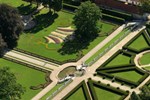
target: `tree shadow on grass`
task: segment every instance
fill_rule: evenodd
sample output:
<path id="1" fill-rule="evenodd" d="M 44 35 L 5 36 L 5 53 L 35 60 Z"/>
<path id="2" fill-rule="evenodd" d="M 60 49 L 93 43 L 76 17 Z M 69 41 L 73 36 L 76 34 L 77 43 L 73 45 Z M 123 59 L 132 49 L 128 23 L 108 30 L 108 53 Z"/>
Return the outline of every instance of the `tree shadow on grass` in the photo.
<path id="1" fill-rule="evenodd" d="M 58 14 L 54 13 L 56 14 L 49 13 L 45 13 L 47 14 L 41 14 L 34 17 L 36 18 L 34 18 L 37 24 L 33 29 L 26 31 L 32 33 L 36 33 L 40 31 L 40 30 L 44 30 L 43 29 L 48 27 L 53 24 L 54 20 L 58 17 Z"/>
<path id="2" fill-rule="evenodd" d="M 88 49 L 89 44 L 90 46 L 90 42 L 92 42 L 96 37 L 97 36 L 90 38 L 88 39 L 90 40 L 85 39 L 81 38 L 83 39 L 75 38 L 74 40 L 70 41 L 64 42 L 61 49 L 60 49 L 57 51 L 63 55 L 70 54 L 78 53 L 82 53 L 83 48 L 84 49 Z"/>
<path id="3" fill-rule="evenodd" d="M 18 7 L 16 8 L 18 9 L 20 14 L 23 15 L 27 15 L 33 13 L 36 9 L 36 7 L 32 7 L 32 5 L 30 5 L 30 4 L 25 6 L 23 3 L 22 5 L 21 5 Z"/>

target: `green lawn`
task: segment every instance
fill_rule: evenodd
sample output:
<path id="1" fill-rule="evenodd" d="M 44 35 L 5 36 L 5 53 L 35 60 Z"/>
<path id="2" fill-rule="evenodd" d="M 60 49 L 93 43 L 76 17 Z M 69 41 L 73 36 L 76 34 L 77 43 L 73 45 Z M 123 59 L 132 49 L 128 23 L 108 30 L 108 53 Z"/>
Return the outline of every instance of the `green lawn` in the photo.
<path id="1" fill-rule="evenodd" d="M 106 67 L 113 66 L 122 65 L 126 64 L 130 64 L 130 57 L 127 56 L 122 54 L 117 55 L 112 61 L 110 61 L 106 66 Z"/>
<path id="2" fill-rule="evenodd" d="M 122 71 L 124 72 L 120 72 L 112 73 L 112 75 L 125 79 L 131 81 L 136 82 L 143 77 L 142 76 L 141 74 L 140 74 L 135 71 Z"/>
<path id="3" fill-rule="evenodd" d="M 28 5 L 30 3 L 25 2 L 22 0 L 0 0 L 0 3 L 5 3 L 14 7 L 17 7 L 21 5 L 21 4 Z"/>
<path id="4" fill-rule="evenodd" d="M 116 36 L 109 42 L 100 49 L 92 56 L 88 59 L 87 59 L 86 63 L 89 63 L 90 62 L 101 53 L 113 43 L 126 32 L 128 31 L 126 30 L 124 30 L 121 32 Z"/>
<path id="5" fill-rule="evenodd" d="M 146 41 L 143 35 L 140 35 L 139 37 L 132 42 L 132 43 L 128 46 L 137 50 L 140 50 L 146 47 L 150 47 L 149 46 Z"/>
<path id="6" fill-rule="evenodd" d="M 65 25 L 71 24 L 72 18 L 73 18 L 73 14 L 71 14 L 64 12 L 60 11 L 59 13 L 58 11 L 58 18 L 55 19 L 53 23 L 49 26 L 45 28 L 44 28 L 37 32 L 35 31 L 34 30 L 33 28 L 33 32 L 35 32 L 37 33 L 32 34 L 30 33 L 26 33 L 22 34 L 19 40 L 18 44 L 18 48 L 31 52 L 44 56 L 50 58 L 60 61 L 62 61 L 70 59 L 76 59 L 77 57 L 77 53 L 69 54 L 62 55 L 62 54 L 57 51 L 62 48 L 62 45 L 60 44 L 49 44 L 45 43 L 44 36 L 48 36 L 52 30 L 53 31 L 58 27 L 56 26 L 62 25 L 62 22 Z M 105 36 L 101 37 L 97 37 L 94 41 L 93 40 L 90 44 L 86 49 L 82 50 L 84 55 L 85 54 L 88 52 L 99 43 L 107 37 Z M 115 26 L 110 25 L 105 23 L 101 23 L 103 24 L 102 30 L 106 31 L 106 27 L 110 32 Z M 40 14 L 45 13 L 46 10 L 43 10 Z M 36 26 L 40 28 L 42 27 L 40 26 Z M 45 21 L 47 21 L 46 19 Z"/>
<path id="7" fill-rule="evenodd" d="M 76 59 L 77 57 L 77 53 L 63 55 L 58 52 L 58 50 L 62 48 L 62 45 L 60 44 L 49 44 L 45 43 L 45 39 L 42 37 L 47 36 L 59 26 L 66 26 L 70 25 L 72 26 L 73 17 L 74 15 L 70 13 L 65 12 L 61 11 L 57 13 L 59 14 L 51 15 L 47 14 L 49 10 L 47 9 L 43 9 L 40 13 L 35 16 L 35 18 L 38 22 L 37 26 L 33 29 L 30 31 L 26 32 L 21 35 L 19 40 L 17 49 L 18 48 L 40 55 L 50 58 L 60 61 L 62 61 L 70 59 Z M 99 37 L 97 38 L 93 41 L 90 44 L 86 49 L 82 50 L 84 55 L 85 54 L 88 52 L 99 43 L 104 39 L 107 37 L 105 36 L 103 37 Z M 21 0 L 17 0 L 17 2 L 10 0 L 0 0 L 1 3 L 6 3 L 11 5 L 15 7 L 17 7 L 21 5 L 22 4 L 26 5 L 25 6 L 29 4 Z M 103 24 L 102 25 L 101 33 L 105 33 L 109 32 L 117 26 L 107 23 L 101 22 L 99 22 Z"/>
<path id="8" fill-rule="evenodd" d="M 141 65 L 145 65 L 150 64 L 150 53 L 147 53 L 143 55 L 140 59 L 140 63 Z"/>
<path id="9" fill-rule="evenodd" d="M 95 92 L 97 96 L 98 100 L 120 100 L 121 96 L 121 95 L 115 93 L 105 89 L 98 87 L 94 86 Z"/>
<path id="10" fill-rule="evenodd" d="M 150 66 L 148 67 L 144 67 L 145 69 L 150 70 Z"/>
<path id="11" fill-rule="evenodd" d="M 22 95 L 22 100 L 31 100 L 31 98 L 35 96 L 37 93 L 41 91 L 41 89 L 37 90 L 32 90 L 28 87 L 33 86 L 37 86 L 37 85 L 45 83 L 45 73 L 43 73 L 43 72 L 32 69 L 25 66 L 20 65 L 16 63 L 11 62 L 3 59 L 0 59 L 0 67 L 6 66 L 10 68 L 10 72 L 11 71 L 14 73 L 17 78 L 18 83 L 22 84 L 22 86 L 26 88 L 26 91 L 24 95 Z"/>
<path id="12" fill-rule="evenodd" d="M 78 89 L 78 90 L 74 92 L 71 96 L 66 99 L 68 100 L 86 100 L 86 99 L 84 95 L 83 89 L 81 88 Z"/>
<path id="13" fill-rule="evenodd" d="M 51 94 L 52 96 L 52 92 L 53 94 L 57 89 L 63 85 L 64 84 L 57 84 L 55 87 L 50 90 L 47 94 L 43 96 L 40 100 L 46 100 L 46 98 L 48 98 Z"/>

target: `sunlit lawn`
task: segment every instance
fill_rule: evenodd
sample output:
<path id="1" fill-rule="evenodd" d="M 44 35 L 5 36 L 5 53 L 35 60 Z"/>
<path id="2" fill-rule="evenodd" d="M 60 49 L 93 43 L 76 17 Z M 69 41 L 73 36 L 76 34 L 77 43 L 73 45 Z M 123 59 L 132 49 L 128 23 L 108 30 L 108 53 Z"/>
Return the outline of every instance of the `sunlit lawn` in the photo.
<path id="1" fill-rule="evenodd" d="M 109 62 L 106 66 L 114 66 L 121 65 L 130 64 L 130 57 L 127 56 L 122 54 L 120 54 L 116 56 L 113 60 Z"/>
<path id="2" fill-rule="evenodd" d="M 140 59 L 140 63 L 141 65 L 145 65 L 150 64 L 150 53 L 147 53 L 143 55 Z"/>
<path id="3" fill-rule="evenodd" d="M 98 100 L 120 100 L 121 96 L 121 95 L 115 93 L 108 90 L 106 90 L 102 88 L 94 86 L 94 87 Z"/>
<path id="4" fill-rule="evenodd" d="M 46 82 L 45 79 L 45 73 L 34 69 L 29 68 L 25 66 L 15 63 L 2 59 L 0 59 L 0 68 L 5 67 L 3 66 L 8 67 L 9 67 L 11 72 L 13 72 L 17 78 L 18 83 L 19 83 L 24 87 L 26 88 L 26 91 L 24 95 L 22 95 L 22 100 L 31 100 L 31 98 L 35 96 L 37 93 L 41 91 L 41 89 L 37 90 L 32 90 L 31 91 L 30 86 L 36 86 L 40 84 L 42 84 Z"/>
<path id="5" fill-rule="evenodd" d="M 140 35 L 139 37 L 132 42 L 132 43 L 128 46 L 137 50 L 140 50 L 146 47 L 149 47 L 143 35 Z"/>
<path id="6" fill-rule="evenodd" d="M 121 78 L 124 79 L 131 81 L 136 82 L 142 78 L 142 75 L 137 72 L 133 70 L 134 71 L 125 71 L 113 73 L 111 74 L 113 75 Z"/>

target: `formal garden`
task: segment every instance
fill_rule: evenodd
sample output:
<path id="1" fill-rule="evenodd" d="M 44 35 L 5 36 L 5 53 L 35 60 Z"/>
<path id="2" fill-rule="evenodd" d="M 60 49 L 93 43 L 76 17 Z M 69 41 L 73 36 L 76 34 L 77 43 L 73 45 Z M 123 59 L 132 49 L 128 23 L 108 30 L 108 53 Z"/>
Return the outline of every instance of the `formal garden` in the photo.
<path id="1" fill-rule="evenodd" d="M 102 79 L 105 80 L 110 80 L 113 82 L 111 83 L 116 82 L 120 84 L 122 85 L 120 86 L 128 86 L 132 89 L 136 88 L 137 86 L 147 78 L 149 74 L 145 72 L 145 70 L 150 71 L 150 67 L 148 66 L 143 68 L 146 70 L 139 69 L 135 64 L 134 59 L 136 55 L 137 54 L 141 53 L 141 52 L 149 50 L 150 46 L 150 36 L 149 38 L 150 33 L 146 30 L 144 30 L 141 32 L 135 37 L 131 40 L 124 46 L 122 50 L 120 50 L 117 52 L 104 63 L 95 71 L 98 73 L 93 76 L 104 78 Z M 98 100 L 102 99 L 111 100 L 122 100 L 128 95 L 129 91 L 121 91 L 119 87 L 115 88 L 111 87 L 110 84 L 104 84 L 100 82 L 102 81 L 97 81 L 90 79 L 87 82 L 90 93 L 93 99 Z M 82 88 L 78 86 L 69 93 L 65 98 L 65 99 L 70 100 L 70 97 L 72 100 L 76 100 L 74 98 L 78 97 L 78 96 L 86 100 L 87 96 L 88 98 L 88 92 L 83 88 L 87 87 L 86 83 L 84 82 L 81 83 L 85 85 Z M 145 65 L 149 64 L 149 53 L 145 53 L 138 61 L 140 65 L 141 64 L 142 66 L 142 60 L 144 61 L 143 66 L 145 63 Z M 144 85 L 150 86 L 150 81 L 149 81 Z M 140 42 L 140 46 L 139 44 Z"/>
<path id="2" fill-rule="evenodd" d="M 33 21 L 35 25 L 30 29 L 25 29 L 22 33 L 19 38 L 18 43 L 14 50 L 39 58 L 61 65 L 70 62 L 76 62 L 90 51 L 97 45 L 105 39 L 122 24 L 126 21 L 131 21 L 133 18 L 131 14 L 129 14 L 111 9 L 101 7 L 102 17 L 97 24 L 97 28 L 100 29 L 97 37 L 92 36 L 90 37 L 94 37 L 90 41 L 78 40 L 73 40 L 74 36 L 74 33 L 76 33 L 77 28 L 74 21 L 75 19 L 75 15 L 74 11 L 78 8 L 79 5 L 70 5 L 70 2 L 63 2 L 63 9 L 57 12 L 57 10 L 50 13 L 50 9 L 47 7 L 43 7 L 37 10 L 35 1 L 32 5 L 30 3 L 23 0 L 11 1 L 13 0 L 0 0 L 0 3 L 5 3 L 14 7 L 16 7 L 21 15 L 21 18 L 25 17 L 29 17 L 28 20 Z M 112 56 L 98 68 L 95 72 L 94 77 L 98 77 L 104 80 L 110 80 L 112 83 L 116 82 L 122 86 L 127 86 L 133 89 L 140 85 L 149 75 L 150 70 L 150 66 L 147 66 L 140 69 L 135 63 L 135 56 L 140 53 L 146 51 L 150 50 L 150 29 L 148 25 L 147 28 L 141 32 L 132 39 Z M 38 68 L 34 65 L 27 64 L 16 60 L 5 57 L 0 58 L 0 68 L 4 67 L 8 67 L 12 73 L 16 76 L 17 82 L 21 84 L 25 90 L 24 94 L 22 94 L 22 100 L 30 100 L 42 90 L 49 85 L 52 81 L 49 76 L 50 76 L 51 72 L 40 68 Z M 125 91 L 120 89 L 119 87 L 115 88 L 109 84 L 105 84 L 100 81 L 90 78 L 85 81 L 87 82 L 83 81 L 79 84 L 68 94 L 62 100 L 74 100 L 78 99 L 85 100 L 91 98 L 94 100 L 104 100 L 102 99 L 111 100 L 122 100 L 127 97 L 130 91 Z M 130 28 L 125 28 L 120 32 L 111 40 L 94 54 L 84 62 L 89 66 L 93 64 L 109 50 L 119 42 L 131 32 L 132 32 Z M 44 100 L 51 96 L 51 98 L 60 92 L 72 82 L 70 80 L 64 83 L 57 84 L 48 92 L 40 100 Z M 74 74 L 76 71 L 75 65 L 70 67 L 66 68 L 59 73 L 57 77 L 61 79 L 65 77 L 69 74 Z M 146 53 L 139 59 L 137 61 L 139 65 L 150 65 L 150 52 Z M 150 83 L 149 80 L 146 84 L 146 86 L 150 87 Z M 23 24 L 26 25 L 28 22 Z"/>

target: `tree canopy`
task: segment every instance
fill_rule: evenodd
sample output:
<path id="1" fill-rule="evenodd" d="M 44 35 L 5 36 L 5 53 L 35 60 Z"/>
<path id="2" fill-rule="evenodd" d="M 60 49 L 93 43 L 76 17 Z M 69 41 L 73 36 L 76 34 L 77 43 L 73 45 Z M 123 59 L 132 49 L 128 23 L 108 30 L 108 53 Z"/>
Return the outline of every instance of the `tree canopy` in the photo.
<path id="1" fill-rule="evenodd" d="M 4 4 L 0 4 L 0 38 L 1 40 L 0 47 L 4 47 L 5 46 L 11 49 L 16 46 L 17 46 L 17 41 L 21 32 L 22 32 L 24 26 L 23 25 L 22 19 L 21 18 L 16 9 L 8 5 Z M 1 44 L 6 44 L 4 45 Z M 6 43 L 3 43 L 4 42 Z"/>
<path id="2" fill-rule="evenodd" d="M 149 100 L 150 96 L 150 88 L 147 86 L 143 86 L 141 90 L 141 93 L 139 94 L 135 94 L 137 93 L 133 92 L 130 98 L 130 100 Z"/>
<path id="3" fill-rule="evenodd" d="M 87 1 L 83 3 L 81 3 L 81 4 L 78 9 L 77 9 L 75 14 L 73 23 L 74 23 L 77 29 L 75 32 L 75 35 L 80 38 L 86 40 L 91 38 L 97 36 L 97 34 L 100 30 L 100 26 L 99 28 L 98 25 L 97 26 L 99 19 L 100 21 L 101 15 L 101 11 L 98 6 L 97 6 L 93 3 L 89 2 L 91 1 Z"/>
<path id="4" fill-rule="evenodd" d="M 8 67 L 3 67 L 5 68 L 0 68 L 0 99 L 3 100 L 12 100 L 21 99 L 21 95 L 25 92 L 25 89 L 21 86 L 23 85 L 21 85 L 16 82 L 16 78 L 15 75 L 11 72 L 10 71 Z"/>
<path id="5" fill-rule="evenodd" d="M 150 0 L 139 0 L 141 4 L 141 8 L 143 12 L 145 12 L 150 13 Z"/>

